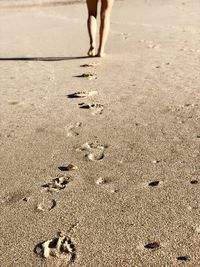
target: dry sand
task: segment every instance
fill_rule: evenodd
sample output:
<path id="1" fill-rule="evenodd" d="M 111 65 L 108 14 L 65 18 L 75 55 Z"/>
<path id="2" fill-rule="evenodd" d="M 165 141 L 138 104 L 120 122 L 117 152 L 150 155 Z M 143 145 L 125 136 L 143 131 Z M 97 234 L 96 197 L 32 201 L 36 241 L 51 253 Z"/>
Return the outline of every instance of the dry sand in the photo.
<path id="1" fill-rule="evenodd" d="M 108 56 L 104 59 L 95 59 L 84 58 L 89 45 L 86 29 L 86 8 L 81 5 L 5 9 L 1 9 L 0 48 L 0 81 L 1 87 L 0 110 L 0 201 L 1 205 L 0 228 L 0 267 L 62 267 L 66 266 L 83 267 L 101 267 L 200 266 L 200 156 L 199 152 L 200 144 L 199 62 L 200 52 L 200 5 L 199 0 L 173 0 L 138 1 L 129 0 L 116 2 L 113 10 L 110 36 L 107 48 Z M 98 93 L 86 94 L 85 98 L 68 98 L 67 95 L 77 92 L 97 91 Z M 78 77 L 84 73 L 95 73 L 93 77 Z M 67 170 L 68 163 L 79 167 L 74 170 Z M 79 67 L 93 62 L 99 63 L 89 67 Z M 54 240 L 37 247 L 42 241 Z M 48 257 L 45 261 L 40 256 Z"/>
<path id="2" fill-rule="evenodd" d="M 0 0 L 0 7 L 7 8 L 12 8 L 21 7 L 19 8 L 26 7 L 40 6 L 63 5 L 67 5 L 74 4 L 83 3 L 86 1 L 84 0 Z"/>

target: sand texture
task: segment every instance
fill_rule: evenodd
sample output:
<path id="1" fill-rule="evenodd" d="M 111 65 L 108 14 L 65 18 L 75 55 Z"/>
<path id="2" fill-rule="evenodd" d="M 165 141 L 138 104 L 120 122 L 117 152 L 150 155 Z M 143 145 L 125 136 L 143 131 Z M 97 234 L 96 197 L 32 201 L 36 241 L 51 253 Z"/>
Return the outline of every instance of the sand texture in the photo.
<path id="1" fill-rule="evenodd" d="M 106 50 L 107 56 L 102 59 L 85 57 L 88 49 L 88 39 L 86 25 L 87 9 L 81 4 L 58 6 L 1 9 L 0 26 L 0 209 L 0 267 L 153 267 L 200 266 L 200 95 L 199 77 L 200 49 L 200 0 L 159 0 L 151 1 L 137 0 L 116 1 L 113 9 L 110 35 Z"/>

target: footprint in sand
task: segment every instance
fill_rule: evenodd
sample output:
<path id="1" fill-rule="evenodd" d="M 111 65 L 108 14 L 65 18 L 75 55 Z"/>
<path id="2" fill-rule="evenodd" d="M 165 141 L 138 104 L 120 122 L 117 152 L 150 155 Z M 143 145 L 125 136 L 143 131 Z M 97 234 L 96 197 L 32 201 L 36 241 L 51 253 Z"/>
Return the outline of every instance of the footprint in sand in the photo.
<path id="1" fill-rule="evenodd" d="M 97 161 L 102 159 L 104 158 L 104 154 L 105 148 L 108 148 L 105 146 L 93 143 L 88 143 L 88 142 L 84 144 L 79 148 L 78 147 L 77 151 L 85 151 L 86 153 L 85 152 L 85 157 L 89 160 L 93 161 Z"/>
<path id="2" fill-rule="evenodd" d="M 24 201 L 25 197 L 25 195 L 29 195 L 31 193 L 28 191 L 24 191 L 26 192 L 20 191 L 17 191 L 13 192 L 9 192 L 2 196 L 0 196 L 0 204 L 3 205 L 11 205 L 16 204 L 21 201 Z"/>
<path id="3" fill-rule="evenodd" d="M 90 80 L 94 80 L 97 79 L 97 75 L 94 73 L 83 73 L 83 74 L 75 76 L 75 77 L 80 78 L 86 78 Z"/>
<path id="4" fill-rule="evenodd" d="M 98 92 L 96 91 L 92 91 L 88 92 L 84 91 L 81 91 L 77 92 L 67 95 L 68 98 L 79 98 L 90 97 L 98 94 Z"/>
<path id="5" fill-rule="evenodd" d="M 65 127 L 66 132 L 68 137 L 75 137 L 79 135 L 79 131 L 81 126 L 82 126 L 82 123 L 79 122 L 74 125 L 74 126 L 72 125 L 68 127 Z"/>
<path id="6" fill-rule="evenodd" d="M 67 177 L 63 175 L 58 177 L 57 177 L 51 180 L 51 181 L 47 183 L 42 185 L 42 187 L 46 189 L 46 191 L 51 192 L 51 193 L 54 192 L 59 192 L 61 190 L 65 189 L 69 182 L 71 178 L 69 177 Z"/>
<path id="7" fill-rule="evenodd" d="M 80 103 L 78 104 L 79 106 L 79 108 L 84 109 L 91 109 L 92 113 L 92 115 L 101 115 L 103 112 L 103 105 L 102 105 L 98 103 L 94 104 Z"/>
<path id="8" fill-rule="evenodd" d="M 49 211 L 55 208 L 57 204 L 56 200 L 54 198 L 53 200 L 40 203 L 36 206 L 36 210 L 39 211 Z"/>
<path id="9" fill-rule="evenodd" d="M 161 46 L 155 43 L 154 42 L 154 41 L 145 40 L 141 40 L 138 42 L 146 44 L 147 48 L 154 49 L 159 49 L 160 47 Z"/>
<path id="10" fill-rule="evenodd" d="M 62 263 L 62 264 L 66 264 L 65 266 L 75 261 L 76 257 L 76 250 L 75 246 L 70 237 L 63 235 L 65 234 L 59 233 L 58 237 L 57 237 L 53 239 L 47 240 L 37 245 L 36 246 L 34 250 L 35 253 L 42 258 L 46 259 L 47 261 L 49 260 L 57 266 Z"/>
<path id="11" fill-rule="evenodd" d="M 97 62 L 91 62 L 93 63 L 83 64 L 79 66 L 81 67 L 85 67 L 83 68 L 91 67 L 95 67 L 101 64 Z"/>

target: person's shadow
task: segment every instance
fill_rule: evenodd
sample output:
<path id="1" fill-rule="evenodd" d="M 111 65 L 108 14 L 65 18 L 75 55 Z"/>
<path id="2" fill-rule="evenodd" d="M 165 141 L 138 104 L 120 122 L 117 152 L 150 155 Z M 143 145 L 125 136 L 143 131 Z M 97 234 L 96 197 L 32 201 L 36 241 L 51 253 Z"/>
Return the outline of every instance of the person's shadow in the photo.
<path id="1" fill-rule="evenodd" d="M 69 60 L 86 59 L 90 57 L 86 56 L 81 56 L 79 57 L 10 57 L 0 58 L 0 61 L 62 61 Z"/>

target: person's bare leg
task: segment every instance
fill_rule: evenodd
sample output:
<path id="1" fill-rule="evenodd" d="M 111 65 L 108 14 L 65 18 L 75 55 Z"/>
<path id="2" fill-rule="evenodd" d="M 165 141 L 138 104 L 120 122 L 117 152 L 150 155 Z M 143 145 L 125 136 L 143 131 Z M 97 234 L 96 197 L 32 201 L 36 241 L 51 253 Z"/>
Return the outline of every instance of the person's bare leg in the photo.
<path id="1" fill-rule="evenodd" d="M 105 55 L 104 50 L 108 35 L 110 26 L 110 17 L 111 11 L 113 4 L 114 0 L 101 0 L 101 17 L 100 34 L 100 42 L 97 56 L 102 57 Z"/>
<path id="2" fill-rule="evenodd" d="M 95 46 L 96 40 L 97 22 L 96 18 L 97 16 L 97 8 L 98 0 L 86 0 L 87 5 L 88 9 L 88 19 L 87 23 L 88 27 L 88 31 L 90 40 L 90 47 L 88 53 L 89 56 L 95 56 Z"/>

